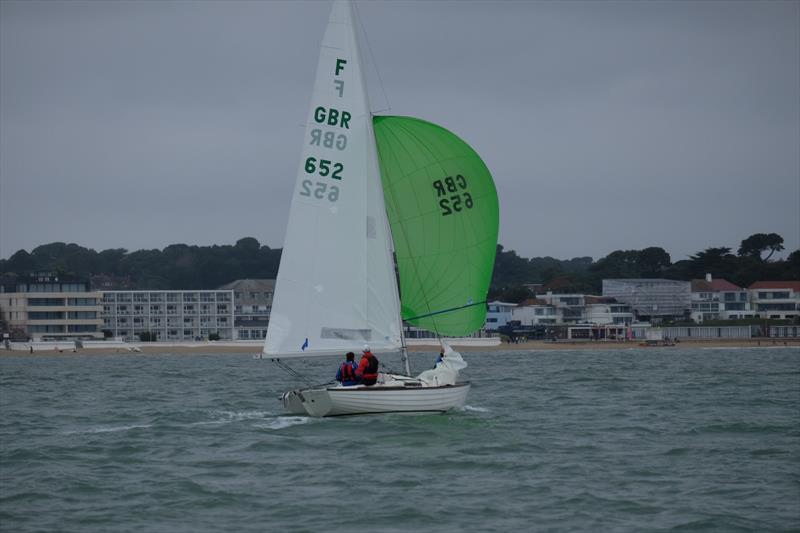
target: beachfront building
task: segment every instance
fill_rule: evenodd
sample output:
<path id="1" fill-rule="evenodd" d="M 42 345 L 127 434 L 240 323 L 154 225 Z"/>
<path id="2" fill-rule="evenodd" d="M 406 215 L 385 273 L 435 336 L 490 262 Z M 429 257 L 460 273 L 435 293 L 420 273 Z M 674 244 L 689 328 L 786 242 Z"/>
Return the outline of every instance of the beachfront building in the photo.
<path id="1" fill-rule="evenodd" d="M 219 288 L 221 290 L 233 290 L 234 306 L 234 323 L 236 339 L 241 340 L 253 340 L 264 339 L 266 336 L 272 305 L 275 283 L 275 279 L 244 279 L 231 282 Z"/>
<path id="2" fill-rule="evenodd" d="M 545 302 L 545 304 L 552 306 L 556 309 L 557 323 L 565 324 L 585 322 L 584 312 L 585 310 L 585 296 L 582 294 L 554 294 L 549 291 L 544 294 L 537 294 L 535 299 Z"/>
<path id="3" fill-rule="evenodd" d="M 748 291 L 724 279 L 714 279 L 711 274 L 706 274 L 705 279 L 695 279 L 690 282 L 691 292 L 691 316 L 692 320 L 699 323 L 709 320 L 732 320 L 750 318 L 754 317 L 755 313 L 750 306 Z"/>
<path id="4" fill-rule="evenodd" d="M 511 321 L 517 322 L 522 326 L 527 326 L 554 325 L 561 322 L 556 307 L 540 299 L 535 298 L 533 299 L 528 299 L 522 302 L 516 307 L 512 308 L 512 312 Z"/>
<path id="5" fill-rule="evenodd" d="M 512 309 L 512 315 L 511 320 L 518 321 L 521 326 L 590 324 L 599 325 L 625 325 L 633 323 L 633 313 L 629 305 L 619 302 L 615 298 L 577 294 L 554 294 L 549 292 L 524 301 L 517 307 Z"/>
<path id="6" fill-rule="evenodd" d="M 637 320 L 646 321 L 656 324 L 667 319 L 684 319 L 689 315 L 691 308 L 691 290 L 689 282 L 655 278 L 653 279 L 603 279 L 603 296 L 615 297 L 618 302 L 624 303 L 630 306 Z"/>
<path id="7" fill-rule="evenodd" d="M 629 305 L 619 302 L 615 298 L 602 296 L 593 296 L 587 295 L 584 299 L 585 305 L 584 316 L 587 323 L 598 325 L 617 325 L 622 326 L 629 325 L 634 321 L 633 313 Z"/>
<path id="8" fill-rule="evenodd" d="M 487 314 L 485 328 L 488 331 L 495 331 L 507 325 L 512 319 L 512 310 L 518 305 L 513 303 L 508 303 L 500 301 L 492 301 L 487 304 Z"/>
<path id="9" fill-rule="evenodd" d="M 751 305 L 760 318 L 781 319 L 797 319 L 800 315 L 800 281 L 757 281 L 748 288 Z"/>
<path id="10" fill-rule="evenodd" d="M 55 273 L 43 272 L 30 276 L 5 278 L 0 285 L 0 319 L 5 322 L 11 340 L 31 339 L 36 340 L 79 340 L 98 339 L 103 337 L 100 300 L 102 294 L 90 290 L 88 281 L 59 275 Z"/>
<path id="11" fill-rule="evenodd" d="M 234 323 L 233 306 L 233 290 L 144 290 L 140 291 L 102 291 L 102 329 L 108 331 L 111 336 L 128 341 L 140 341 L 143 337 L 158 341 L 194 341 L 215 338 L 219 340 L 232 340 Z"/>

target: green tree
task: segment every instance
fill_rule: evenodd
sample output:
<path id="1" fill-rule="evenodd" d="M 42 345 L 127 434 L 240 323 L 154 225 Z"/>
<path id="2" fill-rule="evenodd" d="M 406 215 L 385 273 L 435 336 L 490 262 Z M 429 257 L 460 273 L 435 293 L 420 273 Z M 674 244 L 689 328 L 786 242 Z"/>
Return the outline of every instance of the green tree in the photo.
<path id="1" fill-rule="evenodd" d="M 671 259 L 669 254 L 661 247 L 648 247 L 638 252 L 636 263 L 641 277 L 660 277 L 671 265 Z"/>
<path id="2" fill-rule="evenodd" d="M 757 258 L 764 262 L 768 261 L 776 251 L 780 251 L 784 249 L 783 243 L 784 241 L 782 237 L 775 233 L 766 234 L 762 233 L 757 233 L 743 240 L 738 251 L 738 255 L 743 257 L 746 256 Z M 761 257 L 763 253 L 769 249 L 769 254 L 764 258 Z"/>

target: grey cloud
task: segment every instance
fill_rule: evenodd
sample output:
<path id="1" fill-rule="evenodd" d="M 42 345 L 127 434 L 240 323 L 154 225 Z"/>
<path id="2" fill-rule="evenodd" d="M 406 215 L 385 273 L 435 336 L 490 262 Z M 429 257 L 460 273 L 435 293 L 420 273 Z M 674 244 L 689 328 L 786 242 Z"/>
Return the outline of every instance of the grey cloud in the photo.
<path id="1" fill-rule="evenodd" d="M 501 243 L 527 256 L 603 256 L 615 249 L 662 245 L 677 259 L 709 246 L 736 246 L 754 232 L 779 232 L 790 250 L 800 245 L 800 4 L 788 2 L 360 2 L 357 6 L 370 43 L 363 56 L 377 59 L 380 77 L 368 66 L 373 108 L 425 118 L 454 130 L 477 149 L 494 173 L 501 201 Z M 230 243 L 248 234 L 271 246 L 281 247 L 320 40 L 330 7 L 324 2 L 5 2 L 0 10 L 0 257 L 58 239 L 95 247 L 153 248 L 172 243 Z"/>

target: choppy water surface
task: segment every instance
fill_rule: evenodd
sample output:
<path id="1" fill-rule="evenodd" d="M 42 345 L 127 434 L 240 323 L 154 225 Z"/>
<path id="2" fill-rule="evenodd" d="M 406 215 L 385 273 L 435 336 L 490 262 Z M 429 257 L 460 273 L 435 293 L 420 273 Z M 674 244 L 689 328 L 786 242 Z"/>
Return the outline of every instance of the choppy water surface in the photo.
<path id="1" fill-rule="evenodd" d="M 443 415 L 388 415 L 319 419 L 281 415 L 276 396 L 294 382 L 273 364 L 243 355 L 73 355 L 0 358 L 0 531 L 158 531 L 181 532 L 252 531 L 695 531 L 797 531 L 800 526 L 800 351 L 793 349 L 708 350 L 669 348 L 641 350 L 465 354 L 470 366 L 463 375 L 474 383 L 465 410 Z M 319 381 L 336 372 L 336 358 L 294 364 Z M 415 357 L 418 368 L 432 364 L 434 353 Z"/>

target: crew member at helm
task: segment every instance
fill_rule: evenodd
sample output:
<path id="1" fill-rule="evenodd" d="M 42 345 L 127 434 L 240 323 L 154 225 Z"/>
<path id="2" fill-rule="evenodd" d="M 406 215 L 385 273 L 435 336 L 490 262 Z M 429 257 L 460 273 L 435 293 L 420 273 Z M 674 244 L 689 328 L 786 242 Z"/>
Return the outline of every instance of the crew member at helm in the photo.
<path id="1" fill-rule="evenodd" d="M 356 371 L 356 377 L 360 379 L 361 384 L 370 386 L 376 383 L 378 376 L 378 371 L 379 361 L 371 351 L 369 345 L 364 345 L 362 352 L 363 352 L 359 365 Z"/>

